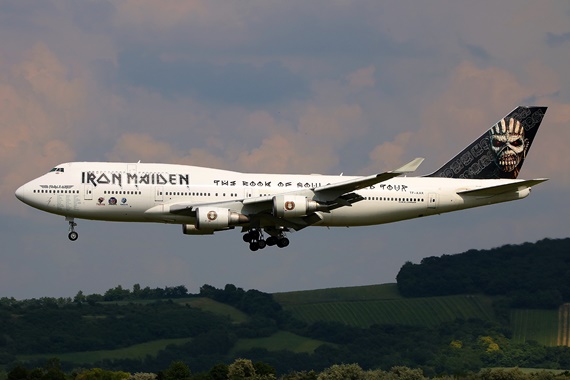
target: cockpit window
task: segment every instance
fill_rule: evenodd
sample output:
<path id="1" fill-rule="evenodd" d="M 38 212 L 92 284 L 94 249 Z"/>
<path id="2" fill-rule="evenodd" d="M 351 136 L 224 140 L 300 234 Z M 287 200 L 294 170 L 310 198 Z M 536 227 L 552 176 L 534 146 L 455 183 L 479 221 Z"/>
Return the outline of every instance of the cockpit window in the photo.
<path id="1" fill-rule="evenodd" d="M 58 167 L 51 169 L 50 172 L 64 172 L 64 168 L 56 168 Z"/>

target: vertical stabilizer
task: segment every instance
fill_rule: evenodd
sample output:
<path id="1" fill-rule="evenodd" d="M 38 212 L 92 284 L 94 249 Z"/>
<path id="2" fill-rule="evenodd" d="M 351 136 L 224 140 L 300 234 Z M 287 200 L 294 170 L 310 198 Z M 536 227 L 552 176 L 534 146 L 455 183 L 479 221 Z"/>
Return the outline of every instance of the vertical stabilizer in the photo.
<path id="1" fill-rule="evenodd" d="M 493 126 L 480 137 L 452 159 L 435 172 L 426 177 L 467 178 L 474 179 L 495 179 L 502 178 L 515 179 L 518 175 L 546 111 L 547 107 L 530 106 L 532 107 L 519 106 Z"/>

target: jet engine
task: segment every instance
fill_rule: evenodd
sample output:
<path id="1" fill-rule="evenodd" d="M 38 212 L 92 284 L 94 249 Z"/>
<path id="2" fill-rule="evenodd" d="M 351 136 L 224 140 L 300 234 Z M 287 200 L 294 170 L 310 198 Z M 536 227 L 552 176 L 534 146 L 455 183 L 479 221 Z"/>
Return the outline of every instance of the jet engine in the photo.
<path id="1" fill-rule="evenodd" d="M 226 208 L 210 207 L 200 207 L 196 208 L 196 221 L 195 225 L 198 230 L 215 230 L 226 229 L 230 226 L 247 223 L 250 219 L 245 215 L 232 211 Z"/>
<path id="2" fill-rule="evenodd" d="M 300 195 L 278 195 L 273 197 L 273 212 L 274 216 L 279 217 L 287 218 L 304 216 L 315 211 L 322 210 L 323 208 L 319 203 L 304 196 Z"/>
<path id="3" fill-rule="evenodd" d="M 236 225 L 249 222 L 249 218 L 245 215 L 235 212 L 225 208 L 211 207 L 198 207 L 196 210 L 196 220 L 195 224 L 183 224 L 183 233 L 189 235 L 203 235 L 212 234 L 216 231 L 226 230 L 232 228 Z"/>

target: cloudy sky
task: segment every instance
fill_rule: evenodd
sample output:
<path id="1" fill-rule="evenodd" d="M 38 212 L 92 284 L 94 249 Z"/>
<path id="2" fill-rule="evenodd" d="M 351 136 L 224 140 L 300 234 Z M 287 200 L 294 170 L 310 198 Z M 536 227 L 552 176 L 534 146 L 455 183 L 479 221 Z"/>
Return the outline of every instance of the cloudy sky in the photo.
<path id="1" fill-rule="evenodd" d="M 130 289 L 135 283 L 152 287 L 184 285 L 195 294 L 204 283 L 222 288 L 226 283 L 271 292 L 394 282 L 399 269 L 406 261 L 418 262 L 424 257 L 569 236 L 570 142 L 570 3 L 566 1 L 531 2 L 518 0 L 463 2 L 440 0 L 427 2 L 314 0 L 310 1 L 126 0 L 117 1 L 1 0 L 0 5 L 0 217 L 0 297 L 18 298 L 74 296 L 77 292 L 100 293 L 119 284 Z M 181 163 L 252 172 L 370 174 L 390 170 L 418 156 L 427 158 L 418 174 L 431 173 L 519 104 L 549 106 L 547 113 L 520 177 L 527 178 L 550 177 L 523 201 L 381 226 L 345 229 L 311 228 L 291 235 L 291 246 L 251 253 L 236 230 L 211 236 L 184 236 L 179 226 L 78 221 L 79 241 L 69 242 L 65 218 L 31 209 L 14 198 L 14 189 L 64 161 L 131 161 Z"/>

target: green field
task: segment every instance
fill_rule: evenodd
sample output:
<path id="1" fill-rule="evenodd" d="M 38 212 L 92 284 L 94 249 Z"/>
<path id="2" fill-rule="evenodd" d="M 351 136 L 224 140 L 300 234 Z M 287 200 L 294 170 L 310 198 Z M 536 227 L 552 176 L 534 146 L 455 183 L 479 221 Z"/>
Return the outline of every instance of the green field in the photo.
<path id="1" fill-rule="evenodd" d="M 57 353 L 33 355 L 24 355 L 18 356 L 18 359 L 24 361 L 56 357 L 63 361 L 79 364 L 86 363 L 93 363 L 98 361 L 107 359 L 111 360 L 116 359 L 140 359 L 144 358 L 148 355 L 155 356 L 159 351 L 172 344 L 179 345 L 191 341 L 191 338 L 183 338 L 179 339 L 170 339 L 158 340 L 135 345 L 124 348 L 113 350 L 108 350 L 92 351 L 69 353 L 61 354 Z"/>
<path id="2" fill-rule="evenodd" d="M 187 304 L 193 307 L 198 308 L 205 311 L 211 312 L 215 314 L 222 315 L 229 317 L 234 323 L 241 323 L 249 321 L 251 319 L 246 314 L 239 310 L 231 306 L 216 301 L 208 298 L 190 298 L 177 300 L 175 302 L 183 304 Z"/>
<path id="3" fill-rule="evenodd" d="M 522 343 L 531 340 L 547 346 L 554 346 L 558 345 L 558 326 L 559 314 L 558 310 L 517 309 L 511 311 L 511 323 L 513 330 L 513 341 Z"/>
<path id="4" fill-rule="evenodd" d="M 295 317 L 307 323 L 313 323 L 321 320 L 334 321 L 353 326 L 365 328 L 373 324 L 402 324 L 420 326 L 434 326 L 447 321 L 452 321 L 458 318 L 464 319 L 475 318 L 494 321 L 495 317 L 492 306 L 493 298 L 479 295 L 464 295 L 418 298 L 404 298 L 399 294 L 396 283 L 379 285 L 299 291 L 274 294 L 274 298 L 278 302 Z M 564 304 L 557 310 L 512 309 L 511 314 L 511 325 L 513 329 L 513 341 L 518 342 L 534 341 L 547 346 L 570 346 L 570 304 Z"/>
<path id="5" fill-rule="evenodd" d="M 299 336 L 289 332 L 281 331 L 269 337 L 250 339 L 240 339 L 232 349 L 231 354 L 234 354 L 240 351 L 248 350 L 254 348 L 263 348 L 271 351 L 288 350 L 297 353 L 312 353 L 316 348 L 325 343 L 325 342 L 320 341 Z"/>
<path id="6" fill-rule="evenodd" d="M 226 316 L 236 323 L 240 323 L 249 321 L 249 317 L 244 313 L 233 307 L 216 301 L 209 298 L 201 297 L 191 297 L 187 298 L 172 299 L 172 302 L 193 307 L 216 314 Z M 143 304 L 148 304 L 156 302 L 158 300 L 127 300 L 125 301 L 116 301 L 102 302 L 102 304 L 107 304 L 126 305 L 130 303 Z"/>
<path id="7" fill-rule="evenodd" d="M 192 340 L 189 337 L 182 339 L 173 339 L 159 340 L 135 345 L 121 349 L 80 352 L 61 354 L 55 353 L 36 355 L 26 355 L 18 356 L 18 360 L 27 361 L 34 360 L 38 360 L 56 357 L 63 361 L 77 364 L 92 363 L 103 360 L 126 359 L 142 359 L 147 356 L 156 356 L 159 351 L 172 344 L 177 345 L 183 344 Z M 320 341 L 299 336 L 293 333 L 281 331 L 269 337 L 250 339 L 240 339 L 231 350 L 231 354 L 253 348 L 263 348 L 269 351 L 288 350 L 297 353 L 312 353 L 316 348 L 325 343 Z"/>
<path id="8" fill-rule="evenodd" d="M 373 324 L 391 324 L 395 323 L 422 326 L 433 326 L 446 321 L 452 321 L 458 318 L 466 319 L 475 318 L 490 320 L 494 319 L 494 313 L 491 305 L 492 301 L 489 297 L 464 295 L 440 297 L 414 298 L 404 298 L 399 294 L 396 283 L 380 285 L 339 288 L 283 293 L 274 294 L 275 299 L 296 318 L 308 323 L 313 323 L 320 320 L 341 322 L 348 325 L 360 327 L 367 327 Z"/>
<path id="9" fill-rule="evenodd" d="M 350 287 L 342 288 L 333 288 L 303 291 L 298 291 L 282 293 L 274 293 L 273 296 L 275 300 L 283 306 L 328 302 L 341 301 L 356 301 L 401 299 L 402 297 L 399 293 L 396 283 L 388 284 Z"/>

